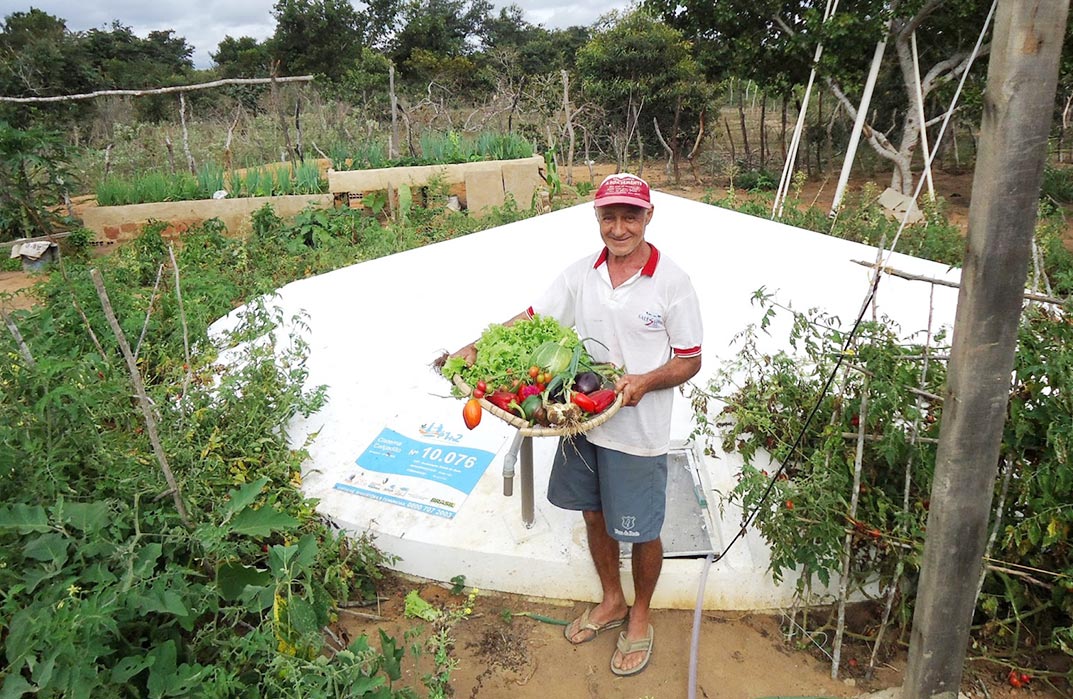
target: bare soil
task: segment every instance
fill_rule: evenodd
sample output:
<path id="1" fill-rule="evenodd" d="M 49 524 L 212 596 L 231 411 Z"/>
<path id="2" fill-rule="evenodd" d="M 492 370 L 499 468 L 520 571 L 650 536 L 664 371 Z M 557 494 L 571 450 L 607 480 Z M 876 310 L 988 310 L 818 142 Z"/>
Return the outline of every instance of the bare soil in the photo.
<path id="1" fill-rule="evenodd" d="M 40 278 L 38 276 L 21 271 L 0 271 L 0 308 L 6 312 L 18 309 L 25 309 L 33 305 L 34 300 L 28 289 Z"/>
<path id="2" fill-rule="evenodd" d="M 612 675 L 609 666 L 618 631 L 605 632 L 589 643 L 574 646 L 563 637 L 563 626 L 533 617 L 566 622 L 583 612 L 586 604 L 479 592 L 471 615 L 452 626 L 452 656 L 458 662 L 449 679 L 456 699 L 666 699 L 688 697 L 694 611 L 658 610 L 653 613 L 655 639 L 652 659 L 641 674 L 623 679 Z M 839 679 L 831 679 L 831 662 L 816 644 L 803 641 L 800 634 L 789 640 L 783 633 L 789 626 L 784 616 L 763 613 L 706 611 L 701 614 L 696 654 L 695 696 L 699 699 L 755 699 L 759 697 L 855 697 L 902 686 L 905 664 L 904 645 L 890 657 L 881 658 L 873 674 L 866 673 L 872 647 L 847 638 L 842 648 Z M 453 595 L 443 585 L 391 575 L 382 587 L 379 605 L 341 612 L 335 633 L 344 644 L 366 633 L 373 647 L 379 647 L 379 629 L 401 642 L 408 630 L 423 629 L 413 642 L 421 645 L 431 635 L 431 624 L 404 616 L 404 597 L 416 589 L 423 599 L 442 609 L 462 609 L 467 603 L 466 595 Z M 968 663 L 961 691 L 977 699 L 1055 699 L 1061 695 L 1036 681 L 1027 688 L 1014 689 L 1005 682 L 1003 670 Z M 402 685 L 422 689 L 422 678 L 435 668 L 428 651 L 417 657 L 406 655 Z M 830 638 L 820 637 L 818 641 L 830 648 Z M 849 614 L 868 615 L 858 608 Z"/>

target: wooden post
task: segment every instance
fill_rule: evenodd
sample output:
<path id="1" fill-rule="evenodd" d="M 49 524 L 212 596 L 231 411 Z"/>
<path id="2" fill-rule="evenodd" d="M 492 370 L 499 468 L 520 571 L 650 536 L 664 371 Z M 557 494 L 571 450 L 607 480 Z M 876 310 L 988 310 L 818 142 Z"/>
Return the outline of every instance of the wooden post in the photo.
<path id="1" fill-rule="evenodd" d="M 399 144 L 398 111 L 398 102 L 395 90 L 395 69 L 392 63 L 389 67 L 389 94 L 391 109 L 391 121 L 392 129 L 389 150 L 389 159 L 393 160 L 399 157 Z"/>
<path id="2" fill-rule="evenodd" d="M 903 696 L 918 699 L 957 697 L 973 613 L 999 459 L 1000 445 L 1036 213 L 1069 0 L 1000 0 L 993 37 L 969 220 L 967 252 L 957 310 L 918 595 L 913 622 Z"/>

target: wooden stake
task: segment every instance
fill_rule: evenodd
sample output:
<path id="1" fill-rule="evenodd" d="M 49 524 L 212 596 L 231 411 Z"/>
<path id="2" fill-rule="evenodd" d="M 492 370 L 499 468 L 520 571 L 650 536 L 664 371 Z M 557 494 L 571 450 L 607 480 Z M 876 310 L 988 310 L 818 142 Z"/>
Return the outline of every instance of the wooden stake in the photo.
<path id="1" fill-rule="evenodd" d="M 399 157 L 399 137 L 398 114 L 398 102 L 395 90 L 395 69 L 393 63 L 389 67 L 389 94 L 391 109 L 391 125 L 392 131 L 389 146 L 389 159 L 395 159 Z"/>
<path id="2" fill-rule="evenodd" d="M 196 175 L 196 165 L 190 149 L 188 132 L 185 114 L 186 105 L 184 95 L 180 92 L 180 113 L 183 147 L 184 153 L 186 157 L 188 168 L 191 174 Z"/>
<path id="3" fill-rule="evenodd" d="M 176 172 L 175 155 L 173 145 L 169 134 L 166 130 L 164 134 L 164 139 L 169 167 L 169 171 L 173 176 Z"/>
<path id="4" fill-rule="evenodd" d="M 146 334 L 149 322 L 156 298 L 162 276 L 163 268 L 163 264 L 159 264 L 158 269 L 152 290 L 146 312 L 145 320 L 143 322 L 143 326 L 133 352 L 134 357 L 136 362 L 140 352 L 140 348 Z"/>
<path id="5" fill-rule="evenodd" d="M 570 102 L 569 93 L 569 74 L 564 68 L 561 72 L 561 76 L 563 87 L 563 106 L 568 143 L 567 161 L 566 163 L 567 175 L 566 182 L 570 185 L 574 184 L 572 167 L 573 169 L 573 164 L 576 140 L 573 123 L 573 114 Z"/>
<path id="6" fill-rule="evenodd" d="M 181 521 L 187 528 L 192 526 L 185 509 L 179 486 L 171 470 L 159 438 L 156 422 L 144 384 L 132 352 L 112 307 L 101 275 L 98 269 L 94 268 L 89 271 L 109 324 L 114 332 L 127 365 L 141 411 L 146 423 L 146 430 L 157 459 L 167 483 Z"/>
<path id="7" fill-rule="evenodd" d="M 170 260 L 173 268 L 174 276 L 175 291 L 177 299 L 184 343 L 185 372 L 182 388 L 182 395 L 185 397 L 190 384 L 192 380 L 192 368 L 188 330 L 185 314 L 181 290 L 179 269 L 174 253 L 173 246 L 169 244 L 168 248 Z"/>
<path id="8" fill-rule="evenodd" d="M 36 365 L 34 359 L 17 326 L 12 318 L 0 307 L 0 315 L 15 341 L 24 360 L 29 368 L 33 369 Z"/>

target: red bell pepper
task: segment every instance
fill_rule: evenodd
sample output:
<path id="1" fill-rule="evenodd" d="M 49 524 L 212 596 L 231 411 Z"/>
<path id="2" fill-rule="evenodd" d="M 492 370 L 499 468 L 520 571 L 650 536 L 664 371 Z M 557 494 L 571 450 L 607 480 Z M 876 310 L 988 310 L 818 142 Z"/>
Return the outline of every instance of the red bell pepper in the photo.
<path id="1" fill-rule="evenodd" d="M 594 413 L 601 413 L 605 410 L 615 401 L 617 394 L 613 389 L 601 389 L 588 394 L 588 397 L 592 400 L 595 405 Z"/>
<path id="2" fill-rule="evenodd" d="M 498 390 L 485 396 L 485 400 L 504 411 L 511 412 L 511 404 L 516 402 L 516 397 L 514 393 L 507 391 Z"/>
<path id="3" fill-rule="evenodd" d="M 586 394 L 574 392 L 571 396 L 571 401 L 580 408 L 587 413 L 596 413 L 596 403 Z"/>

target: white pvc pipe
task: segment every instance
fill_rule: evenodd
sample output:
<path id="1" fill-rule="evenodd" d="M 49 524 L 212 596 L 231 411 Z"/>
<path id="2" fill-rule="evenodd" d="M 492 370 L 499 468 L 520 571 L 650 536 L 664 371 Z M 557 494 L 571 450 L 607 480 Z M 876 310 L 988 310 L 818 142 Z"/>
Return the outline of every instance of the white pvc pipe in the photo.
<path id="1" fill-rule="evenodd" d="M 920 137 L 923 150 L 925 174 L 930 200 L 934 202 L 936 197 L 933 180 L 925 117 L 917 47 L 914 30 L 910 37 L 913 62 L 916 96 L 918 107 L 918 115 L 920 130 Z"/>
<path id="2" fill-rule="evenodd" d="M 812 89 L 816 75 L 816 68 L 822 56 L 823 48 L 822 43 L 818 43 L 815 51 L 812 69 L 808 81 L 792 139 L 787 155 L 779 185 L 772 208 L 772 218 L 782 215 L 783 203 L 789 187 L 803 128 Z M 823 19 L 824 24 L 831 17 L 837 8 L 838 0 L 828 0 Z"/>
<path id="3" fill-rule="evenodd" d="M 854 161 L 867 114 L 885 49 L 886 43 L 886 33 L 883 38 L 877 43 L 854 123 L 846 154 L 835 191 L 830 211 L 831 216 L 836 215 L 839 209 Z M 885 31 L 889 32 L 891 26 L 889 22 Z"/>

